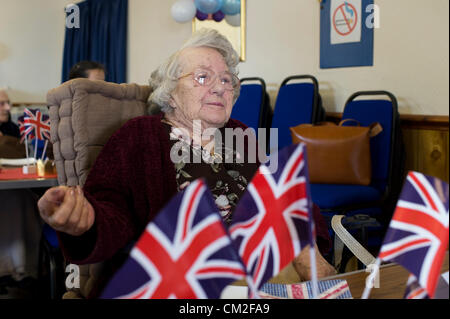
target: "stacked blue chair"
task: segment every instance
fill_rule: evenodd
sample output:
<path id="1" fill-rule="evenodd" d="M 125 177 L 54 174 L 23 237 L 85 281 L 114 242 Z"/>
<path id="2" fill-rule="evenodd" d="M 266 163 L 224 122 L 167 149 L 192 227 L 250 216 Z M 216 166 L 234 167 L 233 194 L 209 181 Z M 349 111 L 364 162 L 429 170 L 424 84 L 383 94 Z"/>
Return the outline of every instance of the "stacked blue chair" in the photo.
<path id="1" fill-rule="evenodd" d="M 355 119 L 360 122 L 361 126 L 368 126 L 374 122 L 379 122 L 384 130 L 371 140 L 371 157 L 372 173 L 371 182 L 368 186 L 356 185 L 328 184 L 311 184 L 311 193 L 313 202 L 319 206 L 323 215 L 330 220 L 332 216 L 337 214 L 351 216 L 363 214 L 375 219 L 381 223 L 375 237 L 369 234 L 367 246 L 376 252 L 380 245 L 386 225 L 393 212 L 386 209 L 386 203 L 398 193 L 392 186 L 402 177 L 400 171 L 394 171 L 393 166 L 397 152 L 396 147 L 399 133 L 397 100 L 394 95 L 386 91 L 360 91 L 350 96 L 346 103 L 343 114 L 343 119 Z M 384 96 L 389 99 L 356 99 L 363 96 Z"/>
<path id="2" fill-rule="evenodd" d="M 278 129 L 278 146 L 273 135 L 270 138 L 270 151 L 272 152 L 292 144 L 291 132 L 289 128 L 294 127 L 300 124 L 310 123 L 314 123 L 320 120 L 320 104 L 319 87 L 318 82 L 314 76 L 308 75 L 298 75 L 288 77 L 283 81 L 280 87 L 277 98 L 272 120 L 271 127 Z M 293 81 L 296 80 L 296 83 L 288 83 Z"/>
<path id="3" fill-rule="evenodd" d="M 258 134 L 258 128 L 266 128 L 270 127 L 271 116 L 272 114 L 269 99 L 267 94 L 265 81 L 261 78 L 257 77 L 241 78 L 241 88 L 240 95 L 234 106 L 231 114 L 231 118 L 238 120 L 245 124 L 249 127 L 254 129 L 256 134 Z"/>

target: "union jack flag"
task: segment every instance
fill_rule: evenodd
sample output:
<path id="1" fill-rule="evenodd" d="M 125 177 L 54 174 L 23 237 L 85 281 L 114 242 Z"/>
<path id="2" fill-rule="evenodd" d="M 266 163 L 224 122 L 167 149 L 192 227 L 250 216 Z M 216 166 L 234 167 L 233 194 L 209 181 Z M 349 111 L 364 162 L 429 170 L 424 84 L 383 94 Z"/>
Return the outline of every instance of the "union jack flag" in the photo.
<path id="1" fill-rule="evenodd" d="M 261 165 L 238 204 L 235 210 L 232 224 L 229 230 L 249 275 L 253 278 L 253 282 L 249 283 L 251 296 L 269 279 L 278 273 L 299 254 L 302 248 L 308 244 L 313 248 L 315 235 L 312 214 L 312 203 L 310 199 L 309 184 L 307 169 L 306 150 L 304 144 L 290 145 L 271 156 L 277 156 L 278 166 L 275 172 L 271 175 L 266 164 Z M 276 159 L 271 157 L 271 161 Z"/>
<path id="2" fill-rule="evenodd" d="M 448 244 L 449 236 L 449 189 L 447 184 L 438 179 L 415 172 L 409 172 L 403 188 L 379 254 L 379 258 L 386 261 L 393 261 L 403 266 L 418 279 L 418 283 L 432 299 L 433 297 Z"/>
<path id="3" fill-rule="evenodd" d="M 30 137 L 30 139 L 34 139 L 34 133 L 33 135 L 34 130 L 33 126 L 24 123 L 24 116 L 20 116 L 18 119 L 19 128 L 21 137 L 20 143 L 21 142 L 22 144 L 26 137 Z"/>
<path id="4" fill-rule="evenodd" d="M 25 129 L 28 131 L 29 126 L 33 129 L 27 134 L 32 134 L 33 138 L 35 137 L 39 140 L 43 140 L 50 139 L 50 120 L 48 115 L 43 115 L 40 110 L 36 110 L 24 108 L 24 117 L 23 121 Z"/>
<path id="5" fill-rule="evenodd" d="M 130 257 L 109 283 L 102 295 L 102 298 L 139 299 L 192 298 L 219 298 L 222 291 L 229 283 L 245 277 L 245 270 L 228 234 L 211 194 L 202 180 L 196 180 L 184 190 L 176 195 L 162 211 L 147 225 L 146 229 L 130 253 Z"/>

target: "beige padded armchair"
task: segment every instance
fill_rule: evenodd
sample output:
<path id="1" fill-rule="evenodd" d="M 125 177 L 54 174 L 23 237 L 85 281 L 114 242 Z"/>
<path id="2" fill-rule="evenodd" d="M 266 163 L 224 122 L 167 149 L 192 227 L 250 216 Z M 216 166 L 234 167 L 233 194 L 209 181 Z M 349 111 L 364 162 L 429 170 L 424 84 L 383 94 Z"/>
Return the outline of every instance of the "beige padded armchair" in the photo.
<path id="1" fill-rule="evenodd" d="M 53 145 L 53 149 L 59 184 L 69 186 L 84 185 L 90 169 L 99 153 L 111 135 L 127 121 L 135 117 L 147 114 L 147 101 L 152 89 L 148 86 L 142 86 L 135 84 L 118 84 L 100 81 L 93 81 L 85 79 L 75 79 L 64 83 L 58 87 L 49 91 L 47 95 L 51 125 L 51 141 Z M 101 268 L 101 263 L 80 266 L 80 288 L 67 291 L 63 298 L 86 298 L 95 283 Z"/>

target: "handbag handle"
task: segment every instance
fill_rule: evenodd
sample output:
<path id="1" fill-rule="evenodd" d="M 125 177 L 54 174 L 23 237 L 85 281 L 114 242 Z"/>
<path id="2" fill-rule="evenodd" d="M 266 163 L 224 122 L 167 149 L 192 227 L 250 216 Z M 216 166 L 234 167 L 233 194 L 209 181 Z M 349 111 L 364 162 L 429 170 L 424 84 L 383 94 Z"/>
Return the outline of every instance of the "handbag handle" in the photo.
<path id="1" fill-rule="evenodd" d="M 301 124 L 297 126 L 299 127 L 309 127 L 326 126 L 335 126 L 337 125 L 333 122 L 325 121 L 321 122 L 318 122 L 313 124 L 307 123 Z M 292 127 L 289 129 L 293 129 L 296 127 Z"/>
<path id="2" fill-rule="evenodd" d="M 373 122 L 369 127 L 369 135 L 371 138 L 376 136 L 382 132 L 384 130 L 379 122 Z"/>
<path id="3" fill-rule="evenodd" d="M 343 126 L 343 124 L 350 122 L 354 122 L 358 125 L 356 126 L 361 126 L 359 121 L 355 119 L 347 118 L 349 119 L 344 119 L 339 122 L 338 126 Z"/>
<path id="4" fill-rule="evenodd" d="M 321 126 L 341 126 L 345 123 L 350 121 L 355 122 L 359 125 L 357 126 L 360 127 L 360 122 L 354 119 L 344 119 L 337 125 L 333 122 L 326 121 L 313 124 L 306 123 L 304 124 L 299 125 L 299 126 L 304 127 L 311 127 L 316 126 L 314 127 Z M 369 137 L 374 137 L 381 133 L 384 130 L 379 122 L 374 122 L 368 127 L 369 129 Z M 293 127 L 290 128 L 293 133 L 298 136 Z"/>
<path id="5" fill-rule="evenodd" d="M 375 122 L 370 125 L 369 126 L 369 137 L 374 137 L 381 133 L 384 130 L 379 122 Z M 348 118 L 350 119 L 345 119 L 340 121 L 338 125 L 339 126 L 344 126 L 342 125 L 349 122 L 353 122 L 357 123 L 358 128 L 359 127 L 361 126 L 359 121 L 355 119 L 352 119 Z"/>
<path id="6" fill-rule="evenodd" d="M 327 121 L 321 121 L 323 122 L 318 122 L 314 124 L 311 124 L 311 126 L 335 126 L 337 125 L 333 122 Z"/>

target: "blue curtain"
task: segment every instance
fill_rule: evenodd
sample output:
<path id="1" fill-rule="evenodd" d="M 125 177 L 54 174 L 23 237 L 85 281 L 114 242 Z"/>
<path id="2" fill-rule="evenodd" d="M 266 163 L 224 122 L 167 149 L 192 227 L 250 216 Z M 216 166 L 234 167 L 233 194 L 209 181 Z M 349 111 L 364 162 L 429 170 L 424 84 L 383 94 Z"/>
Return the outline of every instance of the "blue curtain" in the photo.
<path id="1" fill-rule="evenodd" d="M 70 68 L 75 64 L 83 60 L 90 60 L 101 63 L 106 67 L 106 81 L 118 83 L 126 83 L 127 45 L 128 5 L 128 0 L 87 0 L 77 4 L 80 10 L 80 28 L 66 28 L 63 61 L 62 82 L 67 82 Z"/>

